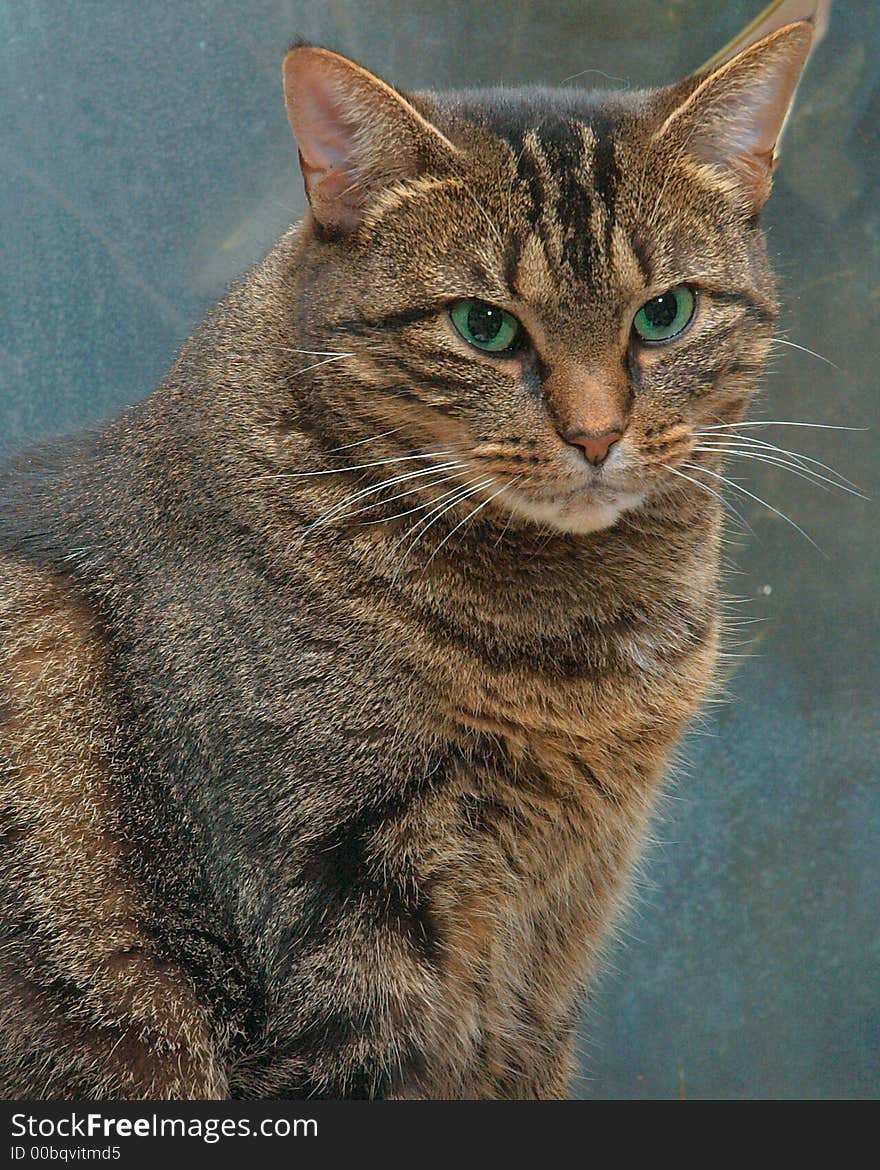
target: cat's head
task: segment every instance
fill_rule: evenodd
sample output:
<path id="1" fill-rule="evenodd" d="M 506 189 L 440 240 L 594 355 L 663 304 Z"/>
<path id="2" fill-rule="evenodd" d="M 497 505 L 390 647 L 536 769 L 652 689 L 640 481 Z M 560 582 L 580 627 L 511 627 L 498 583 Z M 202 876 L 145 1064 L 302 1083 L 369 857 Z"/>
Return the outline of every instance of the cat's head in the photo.
<path id="1" fill-rule="evenodd" d="M 578 533 L 612 526 L 622 513 L 663 498 L 715 458 L 698 436 L 708 428 L 741 418 L 767 354 L 776 307 L 759 215 L 770 191 L 776 148 L 813 38 L 814 26 L 801 20 L 776 31 L 720 65 L 663 90 L 607 93 L 535 88 L 405 96 L 359 66 L 325 49 L 297 45 L 284 61 L 285 92 L 311 208 L 300 256 L 298 344 L 321 355 L 311 363 L 322 420 L 316 427 L 363 464 L 373 464 L 397 494 L 477 508 Z"/>

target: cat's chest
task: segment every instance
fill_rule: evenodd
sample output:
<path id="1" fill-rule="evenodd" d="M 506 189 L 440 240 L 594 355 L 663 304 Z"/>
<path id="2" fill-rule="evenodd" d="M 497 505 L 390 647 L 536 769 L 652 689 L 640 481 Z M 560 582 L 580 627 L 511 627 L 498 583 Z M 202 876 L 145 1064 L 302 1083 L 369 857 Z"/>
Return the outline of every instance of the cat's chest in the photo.
<path id="1" fill-rule="evenodd" d="M 512 663 L 459 653 L 448 655 L 442 677 L 437 672 L 416 715 L 476 757 L 475 743 L 495 744 L 494 769 L 498 775 L 515 776 L 521 786 L 529 776 L 543 777 L 560 792 L 577 791 L 584 785 L 614 789 L 617 782 L 651 769 L 703 696 L 712 676 L 718 641 L 717 618 L 711 614 L 698 620 L 684 613 L 671 621 L 648 626 L 622 625 L 585 639 L 577 646 L 574 636 L 557 659 L 542 646 L 531 657 L 527 651 Z"/>
<path id="2" fill-rule="evenodd" d="M 586 973 L 594 965 L 596 944 L 617 900 L 622 874 L 640 839 L 663 753 L 663 740 L 626 759 L 620 757 L 621 740 L 611 745 L 560 734 L 485 720 L 479 731 L 472 723 L 448 749 L 452 761 L 445 788 L 424 806 L 422 835 L 414 818 L 402 827 L 411 856 L 418 858 L 416 879 L 426 895 L 429 919 L 439 943 L 444 1002 L 448 1002 L 457 1027 L 482 1038 L 487 1064 L 504 1068 L 512 1051 L 540 1050 L 540 1032 L 565 1032 Z"/>
<path id="3" fill-rule="evenodd" d="M 589 932 L 590 919 L 603 914 L 620 869 L 636 846 L 659 784 L 668 752 L 705 691 L 715 659 L 715 627 L 674 655 L 638 637 L 622 639 L 614 668 L 596 672 L 587 668 L 566 678 L 526 669 L 461 672 L 457 683 L 438 696 L 423 718 L 442 732 L 454 761 L 452 771 L 457 803 L 446 812 L 454 845 L 467 860 L 456 877 L 466 919 L 472 914 L 464 903 L 481 906 L 497 922 L 509 953 L 543 947 L 542 936 L 556 937 L 564 922 L 576 938 Z M 535 934 L 528 947 L 522 931 Z"/>

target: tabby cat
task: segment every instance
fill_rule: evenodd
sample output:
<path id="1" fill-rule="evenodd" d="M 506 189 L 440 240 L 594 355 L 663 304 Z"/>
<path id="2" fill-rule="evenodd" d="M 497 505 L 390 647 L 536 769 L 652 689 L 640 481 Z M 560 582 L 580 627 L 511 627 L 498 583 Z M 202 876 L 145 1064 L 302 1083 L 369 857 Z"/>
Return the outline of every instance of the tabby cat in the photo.
<path id="1" fill-rule="evenodd" d="M 531 88 L 405 96 L 357 64 L 323 48 L 297 44 L 284 59 L 284 88 L 310 211 L 207 317 L 156 394 L 95 432 L 24 452 L 0 477 L 0 772 L 2 776 L 0 1081 L 6 1096 L 53 1098 L 560 1098 L 568 1093 L 579 1008 L 674 744 L 711 683 L 718 644 L 721 431 L 705 429 L 742 419 L 763 365 L 777 309 L 759 216 L 770 191 L 776 146 L 817 27 L 808 19 L 783 24 L 679 84 L 648 92 Z"/>

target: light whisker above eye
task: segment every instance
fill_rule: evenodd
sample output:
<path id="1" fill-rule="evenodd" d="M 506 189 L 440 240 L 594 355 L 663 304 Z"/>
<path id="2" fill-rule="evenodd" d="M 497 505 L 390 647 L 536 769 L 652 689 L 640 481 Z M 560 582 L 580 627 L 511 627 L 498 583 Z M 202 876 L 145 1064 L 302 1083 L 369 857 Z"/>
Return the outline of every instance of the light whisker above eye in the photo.
<path id="1" fill-rule="evenodd" d="M 497 227 L 489 214 L 467 183 L 463 183 L 462 188 L 471 200 L 485 221 L 503 253 L 505 246 L 504 241 Z"/>

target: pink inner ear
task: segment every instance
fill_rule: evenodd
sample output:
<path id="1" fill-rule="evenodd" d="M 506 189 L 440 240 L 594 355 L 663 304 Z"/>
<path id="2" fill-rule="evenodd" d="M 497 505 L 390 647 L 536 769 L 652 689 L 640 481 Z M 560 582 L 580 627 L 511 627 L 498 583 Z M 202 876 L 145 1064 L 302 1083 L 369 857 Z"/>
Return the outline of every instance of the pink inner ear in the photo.
<path id="1" fill-rule="evenodd" d="M 311 212 L 322 226 L 336 230 L 351 231 L 361 220 L 372 196 L 396 178 L 414 175 L 426 166 L 425 158 L 444 159 L 456 149 L 399 94 L 363 68 L 326 50 L 304 46 L 292 49 L 284 61 L 283 78 L 288 117 L 297 141 Z"/>
<path id="2" fill-rule="evenodd" d="M 339 86 L 328 70 L 304 62 L 292 77 L 286 80 L 286 97 L 289 116 L 302 159 L 311 172 L 321 173 L 345 166 L 352 148 L 353 133 L 342 114 Z"/>
<path id="3" fill-rule="evenodd" d="M 754 156 L 767 163 L 772 162 L 775 146 L 783 127 L 799 74 L 798 70 L 780 70 L 734 97 L 732 109 L 720 112 L 720 131 L 717 135 L 717 149 L 719 153 L 734 156 Z"/>
<path id="4" fill-rule="evenodd" d="M 691 154 L 728 173 L 754 211 L 761 207 L 769 194 L 777 142 L 781 136 L 802 69 L 809 55 L 813 31 L 808 23 L 799 23 L 788 26 L 751 46 L 705 77 L 666 121 L 660 132 L 661 137 L 672 128 Z"/>
<path id="5" fill-rule="evenodd" d="M 346 124 L 341 110 L 339 97 L 332 79 L 311 69 L 297 86 L 291 118 L 301 154 L 310 171 L 318 172 L 318 176 L 331 170 L 344 170 L 351 156 L 354 136 L 352 128 Z"/>
<path id="6" fill-rule="evenodd" d="M 300 55 L 293 70 L 285 72 L 285 90 L 289 119 L 298 144 L 301 166 L 310 204 L 317 218 L 328 226 L 348 231 L 355 226 L 359 218 L 361 197 L 354 155 L 357 143 L 357 127 L 351 115 L 351 104 L 364 99 L 364 94 L 353 93 L 334 68 L 321 59 L 313 60 Z"/>

